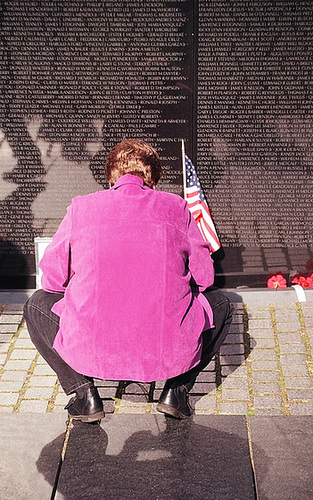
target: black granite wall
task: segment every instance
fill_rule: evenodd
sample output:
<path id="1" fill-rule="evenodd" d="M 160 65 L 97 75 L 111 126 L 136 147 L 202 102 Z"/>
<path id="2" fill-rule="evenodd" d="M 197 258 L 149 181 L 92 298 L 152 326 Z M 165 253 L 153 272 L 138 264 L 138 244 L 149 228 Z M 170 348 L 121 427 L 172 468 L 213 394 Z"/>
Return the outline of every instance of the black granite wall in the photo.
<path id="1" fill-rule="evenodd" d="M 264 286 L 268 272 L 281 270 L 288 274 L 300 269 L 312 255 L 312 25 L 313 3 L 305 1 L 232 1 L 98 0 L 1 0 L 1 60 L 0 86 L 3 98 L 0 107 L 0 288 L 34 286 L 34 237 L 53 235 L 73 196 L 106 187 L 102 169 L 107 150 L 124 137 L 140 137 L 152 143 L 160 153 L 165 174 L 159 188 L 181 194 L 181 138 L 185 139 L 187 152 L 196 165 L 224 250 L 216 257 L 218 284 Z"/>

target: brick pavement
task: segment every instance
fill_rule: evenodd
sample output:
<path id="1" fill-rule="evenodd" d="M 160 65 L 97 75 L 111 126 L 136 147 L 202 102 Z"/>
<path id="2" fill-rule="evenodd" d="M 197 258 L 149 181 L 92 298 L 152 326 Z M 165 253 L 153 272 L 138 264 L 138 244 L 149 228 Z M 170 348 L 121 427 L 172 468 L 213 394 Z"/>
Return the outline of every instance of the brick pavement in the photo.
<path id="1" fill-rule="evenodd" d="M 253 299 L 253 291 L 241 302 L 235 302 L 235 312 L 230 332 L 218 355 L 200 375 L 191 393 L 191 402 L 197 414 L 284 415 L 313 415 L 313 362 L 312 357 L 313 335 L 313 291 L 309 293 L 307 302 L 296 302 L 296 298 L 285 301 L 275 299 L 282 299 L 284 291 L 270 293 L 264 290 L 261 301 Z M 2 305 L 0 320 L 0 412 L 12 413 L 33 412 L 61 412 L 69 398 L 64 394 L 54 373 L 38 353 L 31 342 L 22 317 L 22 304 L 7 303 Z M 156 403 L 164 382 L 159 381 L 154 384 L 123 383 L 96 380 L 107 413 L 155 413 Z"/>

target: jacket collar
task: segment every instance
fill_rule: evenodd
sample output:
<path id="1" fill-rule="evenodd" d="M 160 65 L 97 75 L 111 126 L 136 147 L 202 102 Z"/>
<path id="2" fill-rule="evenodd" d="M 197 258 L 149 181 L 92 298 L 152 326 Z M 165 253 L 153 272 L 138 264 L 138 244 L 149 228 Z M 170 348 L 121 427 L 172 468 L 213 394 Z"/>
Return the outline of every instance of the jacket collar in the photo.
<path id="1" fill-rule="evenodd" d="M 141 178 L 131 174 L 125 174 L 125 175 L 119 178 L 111 189 L 116 189 L 123 185 L 128 184 L 132 184 L 137 185 L 142 188 L 144 189 L 146 186 L 144 186 L 144 182 Z"/>

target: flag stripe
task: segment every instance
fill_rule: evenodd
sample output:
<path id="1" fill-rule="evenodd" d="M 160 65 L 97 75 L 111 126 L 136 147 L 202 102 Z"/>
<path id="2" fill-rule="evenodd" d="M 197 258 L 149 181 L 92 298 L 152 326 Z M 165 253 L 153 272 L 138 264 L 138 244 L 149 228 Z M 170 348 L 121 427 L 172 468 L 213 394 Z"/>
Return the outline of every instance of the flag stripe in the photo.
<path id="1" fill-rule="evenodd" d="M 218 250 L 221 246 L 210 212 L 209 208 L 207 204 L 198 178 L 194 166 L 187 156 L 185 154 L 186 178 L 186 188 L 185 196 L 189 209 L 197 223 L 199 229 L 205 241 L 210 243 L 212 253 Z"/>

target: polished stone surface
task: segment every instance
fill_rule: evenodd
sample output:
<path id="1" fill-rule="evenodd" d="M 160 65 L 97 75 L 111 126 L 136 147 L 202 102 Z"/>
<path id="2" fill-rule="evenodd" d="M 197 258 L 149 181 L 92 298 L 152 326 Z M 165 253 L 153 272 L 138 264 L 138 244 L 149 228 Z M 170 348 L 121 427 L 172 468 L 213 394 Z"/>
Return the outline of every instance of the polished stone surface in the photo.
<path id="1" fill-rule="evenodd" d="M 289 416 L 285 417 L 274 416 L 270 417 L 251 417 L 249 420 L 251 431 L 253 455 L 256 469 L 257 484 L 260 500 L 272 499 L 279 500 L 308 500 L 313 498 L 313 422 L 311 416 Z"/>
<path id="2" fill-rule="evenodd" d="M 307 500 L 313 497 L 312 452 L 313 428 L 311 416 L 263 417 L 197 415 L 185 421 L 179 421 L 159 415 L 118 415 L 109 415 L 98 425 L 75 423 L 71 430 L 58 484 L 56 500 L 118 499 L 123 500 L 251 500 L 256 498 L 253 472 L 250 459 L 249 441 L 252 447 L 259 500 Z M 1 446 L 0 463 L 0 500 L 18 500 L 50 499 L 52 493 L 64 440 L 66 422 L 63 414 L 10 414 L 1 416 L 0 437 Z"/>

